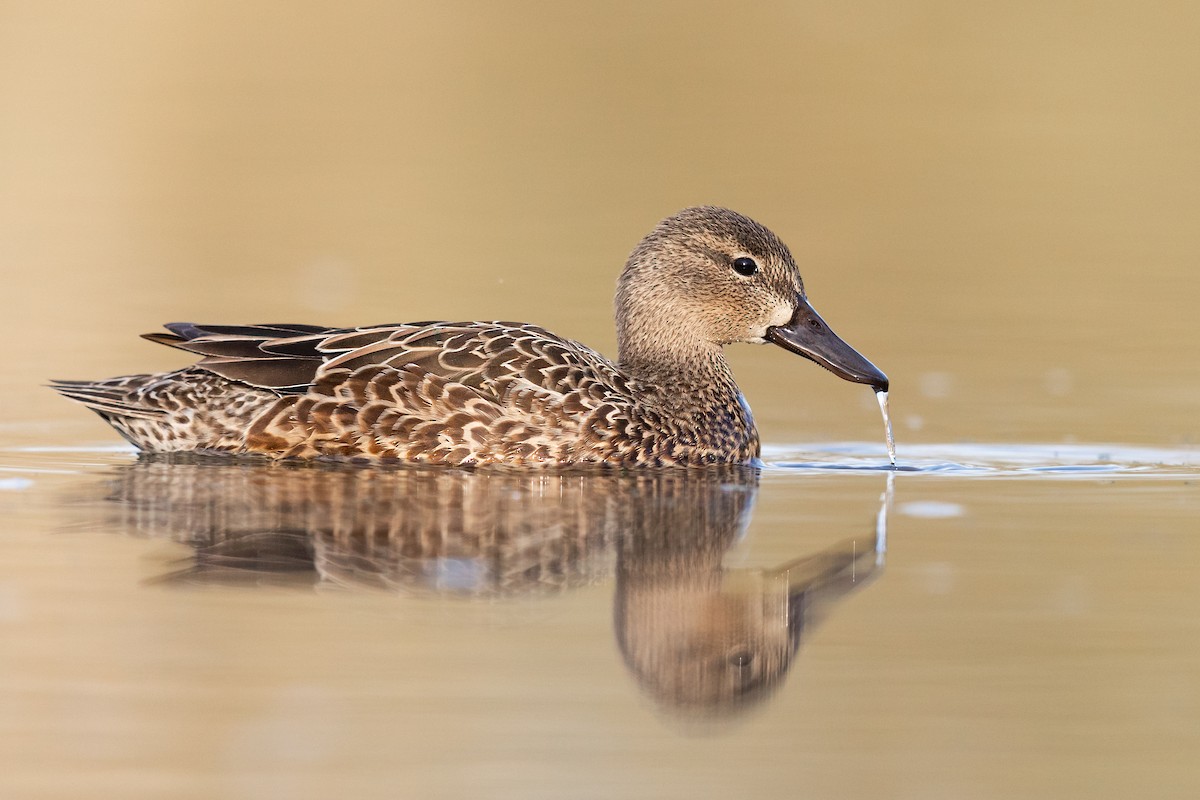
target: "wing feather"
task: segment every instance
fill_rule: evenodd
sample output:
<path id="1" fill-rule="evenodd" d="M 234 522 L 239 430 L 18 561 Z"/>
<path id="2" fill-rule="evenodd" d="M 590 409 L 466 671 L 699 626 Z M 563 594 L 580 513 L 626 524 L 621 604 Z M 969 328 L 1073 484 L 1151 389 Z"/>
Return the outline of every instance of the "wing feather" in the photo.
<path id="1" fill-rule="evenodd" d="M 555 336 L 539 326 L 502 322 L 432 322 L 341 328 L 279 323 L 256 325 L 202 325 L 191 323 L 171 323 L 165 326 L 170 333 L 145 334 L 147 339 L 203 356 L 196 366 L 223 377 L 283 394 L 322 393 L 323 375 L 353 374 L 374 365 L 431 375 L 496 398 L 515 385 L 509 378 L 522 378 L 521 384 L 559 395 L 577 389 L 588 399 L 623 389 L 623 376 L 609 360 L 581 344 Z"/>

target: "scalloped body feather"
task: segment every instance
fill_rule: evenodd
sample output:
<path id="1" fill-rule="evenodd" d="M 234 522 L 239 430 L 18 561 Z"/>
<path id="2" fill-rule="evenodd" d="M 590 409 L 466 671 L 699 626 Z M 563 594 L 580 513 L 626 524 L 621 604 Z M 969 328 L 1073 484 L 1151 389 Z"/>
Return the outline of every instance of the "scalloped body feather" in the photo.
<path id="1" fill-rule="evenodd" d="M 759 455 L 758 437 L 731 384 L 695 386 L 686 409 L 654 387 L 643 385 L 596 352 L 534 326 L 499 322 L 433 323 L 332 330 L 280 338 L 277 326 L 246 326 L 233 333 L 191 325 L 167 326 L 186 335 L 151 334 L 158 341 L 208 355 L 193 367 L 165 374 L 134 376 L 86 384 L 60 382 L 56 389 L 89 405 L 139 448 L 154 451 L 200 451 L 298 458 L 334 457 L 451 465 L 635 463 L 680 464 L 747 461 Z"/>

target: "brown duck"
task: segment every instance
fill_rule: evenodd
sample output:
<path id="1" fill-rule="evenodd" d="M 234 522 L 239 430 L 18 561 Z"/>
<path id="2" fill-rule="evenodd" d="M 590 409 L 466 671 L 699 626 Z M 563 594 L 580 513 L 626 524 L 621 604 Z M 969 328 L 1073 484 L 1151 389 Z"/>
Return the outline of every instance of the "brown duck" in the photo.
<path id="1" fill-rule="evenodd" d="M 620 277 L 615 301 L 619 352 L 616 363 L 585 346 L 529 324 L 505 322 L 423 322 L 355 328 L 284 324 L 233 326 L 174 323 L 146 338 L 203 356 L 195 365 L 177 371 L 94 381 L 57 381 L 53 388 L 91 408 L 140 449 L 157 452 L 190 451 L 285 458 L 328 458 L 456 465 L 683 465 L 754 461 L 761 450 L 753 419 L 722 352 L 725 344 L 770 342 L 821 364 L 843 378 L 887 391 L 888 377 L 833 333 L 808 303 L 796 264 L 788 248 L 767 228 L 731 210 L 697 206 L 663 220 L 633 251 Z"/>

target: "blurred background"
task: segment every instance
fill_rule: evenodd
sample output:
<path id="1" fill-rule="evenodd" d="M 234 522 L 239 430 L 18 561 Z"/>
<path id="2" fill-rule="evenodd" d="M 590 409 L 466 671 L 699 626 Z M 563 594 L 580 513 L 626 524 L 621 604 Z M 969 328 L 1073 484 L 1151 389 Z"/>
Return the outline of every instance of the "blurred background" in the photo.
<path id="1" fill-rule="evenodd" d="M 1200 613 L 1196 448 L 1200 399 L 1200 274 L 1200 5 L 1193 2 L 494 2 L 0 1 L 0 521 L 0 783 L 15 797 L 549 797 L 1198 797 Z M 344 588 L 164 584 L 196 557 L 168 513 L 205 519 L 222 505 L 193 470 L 168 470 L 162 496 L 129 493 L 159 476 L 95 416 L 41 388 L 49 378 L 97 378 L 183 366 L 186 355 L 137 338 L 167 321 L 365 324 L 437 318 L 527 319 L 615 355 L 611 296 L 629 250 L 662 217 L 701 202 L 732 206 L 776 230 L 797 255 L 813 304 L 839 333 L 889 374 L 900 462 L 925 450 L 927 463 L 1025 455 L 1031 468 L 912 472 L 767 468 L 749 529 L 721 563 L 748 576 L 846 541 L 867 546 L 890 524 L 887 573 L 806 637 L 789 684 L 753 716 L 706 735 L 685 735 L 647 708 L 618 651 L 611 580 L 543 599 L 474 602 Z M 729 355 L 776 461 L 884 452 L 873 395 L 774 347 L 734 346 Z M 221 469 L 249 485 L 287 470 L 236 464 Z M 361 487 L 389 487 L 366 470 Z M 530 495 L 555 497 L 553 480 Z"/>
<path id="2" fill-rule="evenodd" d="M 6 300 L 0 331 L 8 345 L 0 396 L 7 436 L 108 440 L 103 424 L 36 387 L 50 377 L 91 378 L 181 366 L 184 357 L 136 338 L 166 321 L 241 322 L 296 321 L 351 325 L 435 318 L 513 318 L 532 321 L 615 354 L 610 305 L 614 280 L 628 252 L 658 219 L 688 205 L 711 203 L 736 208 L 778 231 L 798 257 L 814 304 L 839 333 L 889 373 L 901 452 L 905 441 L 1108 441 L 1184 444 L 1195 441 L 1200 382 L 1193 318 L 1200 287 L 1200 9 L 1192 2 L 963 4 L 936 2 L 601 3 L 6 2 L 0 2 L 0 261 Z M 881 435 L 871 394 L 775 349 L 742 346 L 730 354 L 768 442 L 871 440 Z"/>

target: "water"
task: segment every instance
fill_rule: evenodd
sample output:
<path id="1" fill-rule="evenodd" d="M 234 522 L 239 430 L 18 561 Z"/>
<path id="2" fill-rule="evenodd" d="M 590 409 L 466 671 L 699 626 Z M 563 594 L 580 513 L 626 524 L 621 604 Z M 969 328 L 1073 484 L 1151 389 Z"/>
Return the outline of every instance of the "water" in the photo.
<path id="1" fill-rule="evenodd" d="M 1199 338 L 1194 335 L 1200 172 L 1195 152 L 1200 74 L 1195 6 L 1152 2 L 1080 13 L 1059 4 L 757 4 L 736 9 L 640 7 L 638 13 L 550 4 L 306 5 L 282 16 L 244 4 L 112 4 L 6 7 L 0 29 L 0 247 L 6 287 L 0 379 L 0 798 L 792 798 L 1189 798 L 1200 796 L 1200 537 Z M 165 321 L 367 323 L 434 318 L 527 320 L 613 354 L 612 285 L 627 253 L 660 217 L 701 201 L 731 205 L 775 229 L 794 252 L 813 301 L 845 340 L 888 372 L 898 407 L 881 407 L 902 443 L 895 465 L 879 457 L 875 402 L 856 386 L 772 345 L 727 349 L 765 443 L 761 470 L 534 475 L 140 459 L 100 420 L 42 388 L 49 378 L 92 378 L 181 367 L 182 355 L 136 338 Z"/>
<path id="2" fill-rule="evenodd" d="M 885 441 L 889 460 L 892 466 L 896 466 L 896 452 L 891 421 L 888 408 L 888 391 L 877 391 L 876 396 L 883 419 L 885 430 Z"/>
<path id="3" fill-rule="evenodd" d="M 84 781 L 100 796 L 250 796 L 278 791 L 317 796 L 349 782 L 371 797 L 403 775 L 409 790 L 425 795 L 560 796 L 580 787 L 654 783 L 648 796 L 714 796 L 786 786 L 798 769 L 821 795 L 850 797 L 896 785 L 932 787 L 950 794 L 1127 793 L 1149 778 L 1155 787 L 1193 787 L 1197 603 L 1189 576 L 1197 557 L 1198 454 L 1189 449 L 916 446 L 899 471 L 879 467 L 869 442 L 770 448 L 763 469 L 540 474 L 276 464 L 181 457 L 135 457 L 125 446 L 8 448 L 0 456 L 7 534 L 1 542 L 0 622 L 7 630 L 0 734 L 13 760 L 5 774 L 10 797 L 70 793 Z M 1130 769 L 1129 752 L 1154 751 L 1153 773 Z M 39 764 L 64 759 L 72 771 L 43 771 Z"/>

